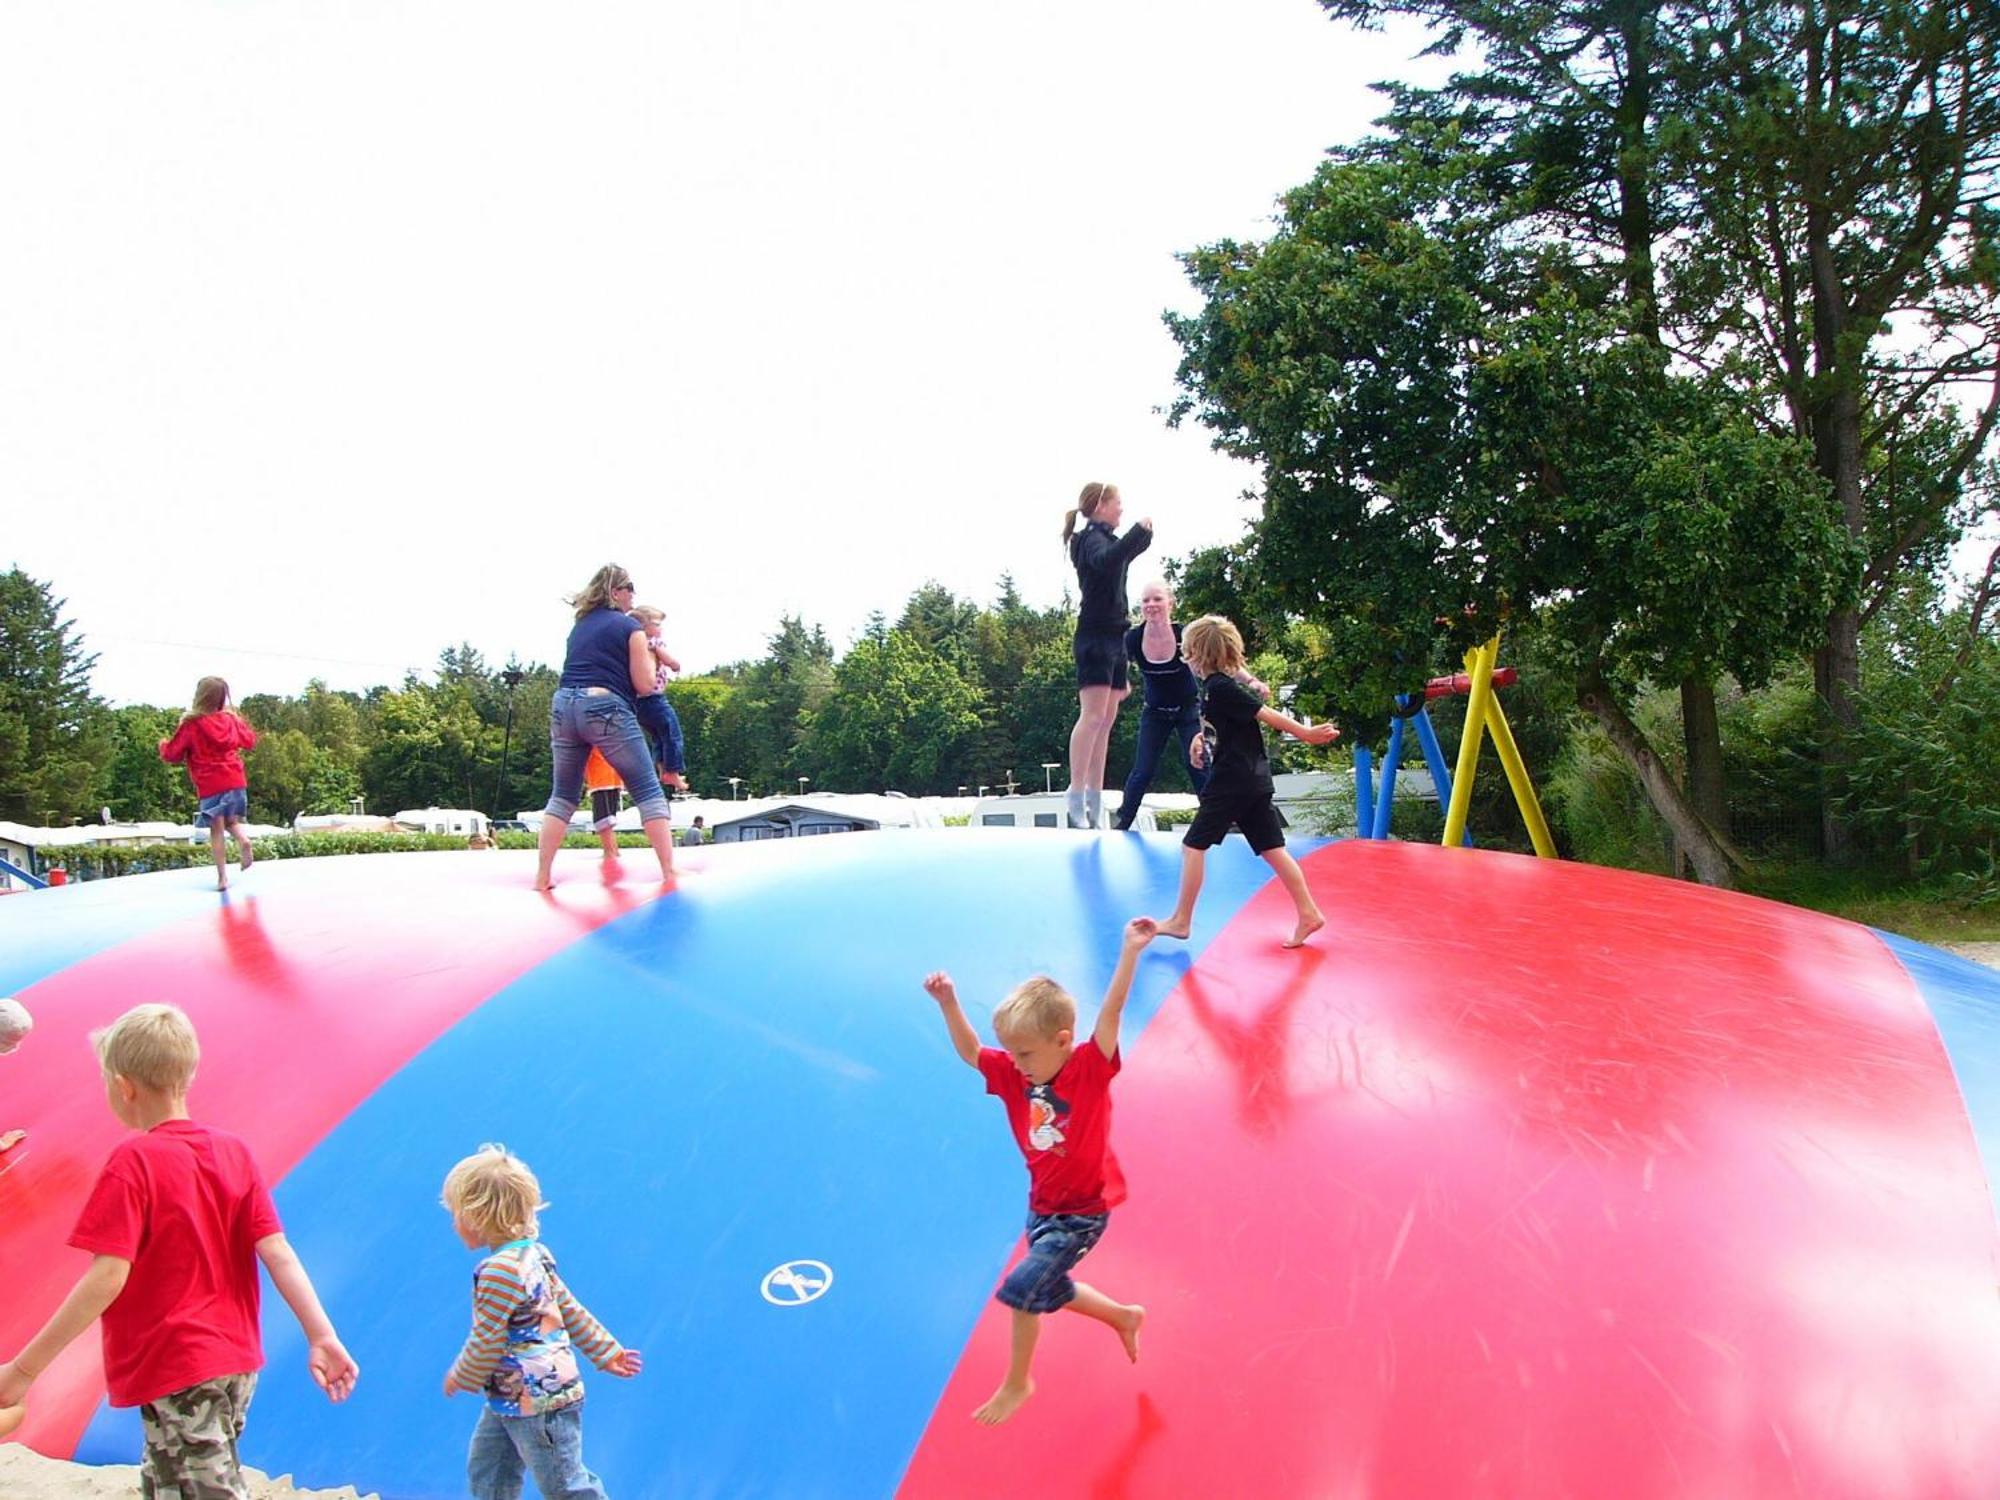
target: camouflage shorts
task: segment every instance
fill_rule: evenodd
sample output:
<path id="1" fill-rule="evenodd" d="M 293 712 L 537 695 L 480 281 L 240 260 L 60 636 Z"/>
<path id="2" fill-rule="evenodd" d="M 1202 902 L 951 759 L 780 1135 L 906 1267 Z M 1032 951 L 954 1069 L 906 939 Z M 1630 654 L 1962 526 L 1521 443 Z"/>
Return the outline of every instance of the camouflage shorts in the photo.
<path id="1" fill-rule="evenodd" d="M 253 1373 L 224 1377 L 174 1392 L 140 1408 L 145 1444 L 139 1488 L 143 1500 L 250 1500 L 240 1469 L 237 1449 L 258 1377 Z"/>

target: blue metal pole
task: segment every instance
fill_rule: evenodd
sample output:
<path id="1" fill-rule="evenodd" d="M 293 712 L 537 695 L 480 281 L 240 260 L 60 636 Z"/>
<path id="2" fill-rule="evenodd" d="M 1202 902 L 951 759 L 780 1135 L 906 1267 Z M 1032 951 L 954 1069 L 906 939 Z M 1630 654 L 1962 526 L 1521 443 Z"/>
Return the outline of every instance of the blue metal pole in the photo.
<path id="1" fill-rule="evenodd" d="M 1433 778 L 1440 806 L 1448 806 L 1452 796 L 1452 778 L 1434 729 L 1428 717 L 1427 709 L 1422 709 L 1412 718 L 1426 762 Z M 1463 847 L 1473 847 L 1473 840 L 1469 827 L 1463 837 Z"/>
<path id="2" fill-rule="evenodd" d="M 1386 840 L 1389 836 L 1397 775 L 1406 721 L 1397 717 L 1392 723 L 1387 751 L 1382 766 L 1371 837 L 1376 840 Z"/>
<path id="3" fill-rule="evenodd" d="M 1371 753 L 1366 746 L 1357 745 L 1352 749 L 1355 781 L 1356 836 L 1364 839 L 1372 837 L 1374 817 L 1373 810 Z"/>

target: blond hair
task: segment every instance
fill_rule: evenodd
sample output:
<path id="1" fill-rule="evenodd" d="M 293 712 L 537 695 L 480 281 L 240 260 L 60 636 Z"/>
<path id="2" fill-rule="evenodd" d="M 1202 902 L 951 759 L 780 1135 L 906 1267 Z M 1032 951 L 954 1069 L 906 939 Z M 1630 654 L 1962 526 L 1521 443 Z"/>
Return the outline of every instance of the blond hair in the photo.
<path id="1" fill-rule="evenodd" d="M 1197 674 L 1205 677 L 1218 672 L 1233 673 L 1242 669 L 1245 663 L 1244 643 L 1236 626 L 1223 616 L 1209 615 L 1193 621 L 1183 629 L 1182 654 Z"/>
<path id="2" fill-rule="evenodd" d="M 996 1034 L 1050 1039 L 1063 1029 L 1074 1030 L 1078 1008 L 1073 997 L 1052 978 L 1037 975 L 1019 984 L 1003 999 L 992 1015 Z"/>
<path id="3" fill-rule="evenodd" d="M 665 616 L 663 611 L 655 607 L 647 605 L 635 605 L 628 612 L 629 616 L 647 626 L 656 626 L 664 621 Z"/>
<path id="4" fill-rule="evenodd" d="M 193 1081 L 200 1056 L 199 1042 L 190 1019 L 178 1006 L 152 1002 L 133 1007 L 108 1026 L 92 1032 L 90 1037 L 105 1077 L 121 1077 L 144 1088 L 168 1095 L 184 1094 Z"/>
<path id="5" fill-rule="evenodd" d="M 443 1184 L 441 1201 L 459 1224 L 493 1245 L 538 1235 L 538 1211 L 548 1206 L 542 1199 L 538 1181 L 529 1167 L 500 1144 L 489 1142 L 451 1168 Z"/>
<path id="6" fill-rule="evenodd" d="M 619 565 L 607 563 L 594 574 L 583 590 L 566 600 L 574 607 L 576 619 L 580 620 L 597 609 L 611 607 L 611 595 L 615 589 L 629 585 L 632 581 L 628 572 Z"/>
<path id="7" fill-rule="evenodd" d="M 219 712 L 237 712 L 230 704 L 230 690 L 226 680 L 218 676 L 203 676 L 197 683 L 190 708 L 182 714 L 181 723 Z"/>
<path id="8" fill-rule="evenodd" d="M 1092 518 L 1105 499 L 1118 496 L 1117 486 L 1098 482 L 1090 482 L 1083 486 L 1076 506 L 1066 512 L 1062 538 L 1065 549 L 1070 545 L 1079 515 L 1086 519 Z"/>

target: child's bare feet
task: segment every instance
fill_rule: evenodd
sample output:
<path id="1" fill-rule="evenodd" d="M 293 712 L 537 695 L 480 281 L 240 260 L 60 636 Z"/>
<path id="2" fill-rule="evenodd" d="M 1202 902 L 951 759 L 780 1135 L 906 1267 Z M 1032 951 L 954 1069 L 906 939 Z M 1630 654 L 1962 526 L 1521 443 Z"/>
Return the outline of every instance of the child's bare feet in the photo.
<path id="1" fill-rule="evenodd" d="M 1034 1392 L 1035 1387 L 1032 1378 L 1026 1378 L 1019 1386 L 1005 1382 L 988 1401 L 975 1410 L 973 1418 L 984 1425 L 997 1425 L 1009 1419 Z"/>
<path id="2" fill-rule="evenodd" d="M 1141 1305 L 1126 1305 L 1121 1316 L 1111 1325 L 1118 1334 L 1130 1361 L 1136 1364 L 1139 1354 L 1140 1332 L 1146 1317 L 1146 1309 Z"/>
<path id="3" fill-rule="evenodd" d="M 1182 919 L 1170 918 L 1156 924 L 1155 937 L 1173 938 L 1185 940 L 1189 937 L 1191 929 L 1191 919 Z"/>
<path id="4" fill-rule="evenodd" d="M 26 1137 L 27 1131 L 20 1129 L 13 1129 L 0 1134 L 0 1153 L 4 1153 L 12 1149 Z"/>
<path id="5" fill-rule="evenodd" d="M 1316 910 L 1308 915 L 1301 915 L 1292 937 L 1284 942 L 1282 946 L 1287 949 L 1302 947 L 1310 936 L 1323 928 L 1325 924 L 1324 916 Z"/>
<path id="6" fill-rule="evenodd" d="M 215 888 L 218 891 L 226 891 L 228 888 L 228 880 L 226 876 L 219 876 Z"/>
<path id="7" fill-rule="evenodd" d="M 251 848 L 246 845 L 240 854 L 240 869 L 245 872 L 250 870 L 254 862 L 254 853 Z"/>

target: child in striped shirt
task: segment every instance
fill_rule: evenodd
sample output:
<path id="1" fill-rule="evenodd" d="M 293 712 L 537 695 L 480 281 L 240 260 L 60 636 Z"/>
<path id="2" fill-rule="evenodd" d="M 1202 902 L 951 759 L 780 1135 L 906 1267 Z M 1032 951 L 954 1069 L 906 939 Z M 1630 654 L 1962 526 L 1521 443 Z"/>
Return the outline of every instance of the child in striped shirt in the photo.
<path id="1" fill-rule="evenodd" d="M 503 1146 L 489 1144 L 456 1164 L 445 1179 L 442 1200 L 466 1246 L 489 1251 L 474 1273 L 472 1332 L 444 1379 L 444 1394 L 479 1390 L 487 1399 L 467 1455 L 469 1486 L 474 1500 L 518 1500 L 524 1473 L 531 1473 L 545 1500 L 605 1496 L 604 1487 L 581 1459 L 581 1405 L 585 1394 L 575 1355 L 579 1349 L 597 1368 L 627 1378 L 643 1367 L 640 1352 L 623 1348 L 571 1294 L 557 1273 L 554 1256 L 538 1241 L 538 1211 L 545 1207 L 533 1172 Z"/>

